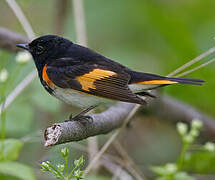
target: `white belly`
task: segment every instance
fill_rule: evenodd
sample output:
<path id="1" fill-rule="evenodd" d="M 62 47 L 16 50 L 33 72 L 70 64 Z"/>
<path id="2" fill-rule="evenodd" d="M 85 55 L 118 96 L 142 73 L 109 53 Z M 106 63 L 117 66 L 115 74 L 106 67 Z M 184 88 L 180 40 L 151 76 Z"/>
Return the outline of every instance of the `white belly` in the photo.
<path id="1" fill-rule="evenodd" d="M 140 84 L 129 84 L 129 87 L 132 92 L 135 93 L 143 92 L 144 91 L 155 88 L 156 87 L 158 87 L 158 85 L 148 85 L 144 84 L 146 85 Z"/>
<path id="2" fill-rule="evenodd" d="M 68 104 L 82 108 L 87 108 L 94 105 L 98 105 L 104 103 L 112 103 L 115 101 L 110 99 L 102 98 L 97 96 L 91 95 L 85 94 L 87 93 L 80 92 L 76 90 L 59 88 L 52 87 L 53 91 L 52 94 L 59 99 L 64 102 Z M 143 90 L 145 86 L 141 85 L 129 85 L 129 88 L 135 93 L 143 91 Z"/>
<path id="3" fill-rule="evenodd" d="M 70 89 L 56 88 L 58 89 L 54 89 L 53 94 L 56 97 L 66 103 L 75 106 L 82 108 L 86 108 L 91 106 L 94 105 L 98 105 L 100 104 L 108 101 L 108 99 L 103 98 L 91 95 L 74 90 Z"/>

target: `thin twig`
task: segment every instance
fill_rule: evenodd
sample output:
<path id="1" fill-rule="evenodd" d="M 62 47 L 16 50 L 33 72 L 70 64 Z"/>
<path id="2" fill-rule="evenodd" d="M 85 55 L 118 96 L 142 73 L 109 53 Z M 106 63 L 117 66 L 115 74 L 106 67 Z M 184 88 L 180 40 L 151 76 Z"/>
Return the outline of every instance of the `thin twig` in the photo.
<path id="1" fill-rule="evenodd" d="M 114 175 L 112 176 L 111 180 L 119 180 L 120 179 L 120 175 L 122 171 L 122 167 L 119 166 L 119 167 L 114 167 L 114 169 L 112 173 Z M 110 165 L 108 164 L 108 166 L 107 167 L 109 167 Z M 134 179 L 131 177 L 131 180 Z M 124 179 L 121 179 L 124 180 Z M 125 178 L 123 177 L 123 178 Z"/>
<path id="2" fill-rule="evenodd" d="M 180 74 L 179 74 L 176 76 L 174 77 L 181 77 L 191 73 L 204 67 L 214 62 L 215 62 L 215 58 L 214 58 L 210 60 L 209 61 L 198 66 L 190 70 L 184 72 Z"/>
<path id="3" fill-rule="evenodd" d="M 22 91 L 28 86 L 37 75 L 37 72 L 35 71 L 31 71 L 33 72 L 29 73 L 29 75 L 24 78 L 16 87 L 7 97 L 5 101 L 5 104 L 3 109 L 2 110 L 3 112 L 6 108 L 10 107 L 9 106 Z M 0 106 L 0 110 L 2 107 L 2 103 Z"/>
<path id="4" fill-rule="evenodd" d="M 183 69 L 188 67 L 194 63 L 211 54 L 214 52 L 215 52 L 215 47 L 214 47 L 210 48 L 210 49 L 199 56 L 187 63 L 181 67 L 172 72 L 167 75 L 169 76 L 173 76 L 178 73 L 182 71 Z M 28 31 L 29 28 L 25 28 L 23 25 L 23 27 L 30 38 L 31 40 L 33 36 L 34 38 L 34 34 L 31 33 L 34 31 Z M 27 24 L 25 23 L 23 22 L 27 22 L 26 21 L 21 20 L 23 16 L 22 15 L 20 16 L 19 14 L 19 19 L 22 25 Z M 14 2 L 17 3 L 13 0 L 7 0 L 5 1 L 9 3 L 7 4 L 10 4 Z M 77 31 L 80 29 L 82 31 L 84 30 L 82 29 L 83 25 L 82 26 L 80 22 L 79 27 L 76 31 Z M 10 102 L 12 103 L 12 101 L 20 94 L 14 94 L 13 93 L 14 97 L 10 99 L 14 99 Z M 86 37 L 80 37 L 82 36 L 76 38 L 79 39 L 83 39 L 81 38 L 85 39 L 84 38 L 86 39 Z M 78 21 L 80 17 L 76 17 L 77 21 Z M 17 15 L 18 18 L 18 13 L 13 12 Z M 78 0 L 74 0 L 74 4 L 75 2 L 76 1 L 80 1 Z M 13 11 L 18 10 L 13 8 Z M 27 87 L 30 83 L 29 81 L 29 84 L 24 87 Z M 21 13 L 22 14 L 23 14 L 22 10 Z M 21 10 L 20 8 L 17 9 Z M 11 95 L 10 93 L 9 98 Z M 30 76 L 30 75 L 31 74 L 27 75 Z M 13 7 L 12 5 L 11 8 Z M 36 73 L 35 76 L 36 78 Z M 33 77 L 32 80 L 34 79 Z M 26 23 L 28 24 L 30 23 Z"/>
<path id="5" fill-rule="evenodd" d="M 95 164 L 101 156 L 107 149 L 110 145 L 116 138 L 120 132 L 126 124 L 127 123 L 124 123 L 122 127 L 114 133 L 102 148 L 92 161 L 88 166 L 86 169 L 84 176 L 85 175 L 90 171 L 93 166 L 94 162 Z M 213 48 L 212 48 L 206 52 L 202 54 L 193 60 L 192 60 L 184 65 L 185 66 L 180 67 L 179 69 L 174 71 L 167 75 L 169 76 L 173 76 L 177 73 L 181 71 L 185 68 L 193 64 L 193 63 L 198 61 L 207 55 L 211 54 L 211 53 L 215 52 L 215 47 Z M 140 106 L 138 105 L 136 105 L 136 110 L 135 107 L 129 115 L 128 118 L 129 116 L 130 118 L 130 114 L 133 114 L 132 115 L 136 113 L 136 112 Z M 128 121 L 130 120 L 127 118 L 125 122 Z"/>
<path id="6" fill-rule="evenodd" d="M 108 171 L 112 173 L 114 178 L 111 179 L 113 180 L 133 180 L 133 177 L 119 165 L 114 163 L 114 162 L 109 159 L 108 158 L 103 156 L 101 159 L 101 162 L 102 164 Z"/>
<path id="7" fill-rule="evenodd" d="M 73 5 L 74 17 L 75 23 L 76 35 L 76 39 L 77 43 L 83 45 L 83 46 L 87 46 L 87 41 L 86 26 L 85 21 L 84 10 L 83 1 L 81 0 L 73 0 Z M 97 137 L 95 136 L 93 137 L 88 138 L 88 147 L 89 161 L 91 162 L 92 160 L 98 152 L 98 146 Z M 94 170 L 96 173 L 96 171 L 99 167 L 99 163 L 98 163 L 94 166 Z"/>
<path id="8" fill-rule="evenodd" d="M 67 0 L 55 0 L 55 13 L 56 13 L 54 17 L 54 29 L 56 34 L 61 35 L 63 34 L 66 20 L 68 12 L 69 6 L 69 2 L 71 1 Z"/>
<path id="9" fill-rule="evenodd" d="M 25 31 L 28 36 L 29 39 L 34 39 L 35 37 L 35 35 L 30 24 L 19 6 L 16 2 L 15 0 L 6 0 L 6 1 L 10 7 L 13 11 L 17 18 L 20 22 Z M 3 110 L 5 110 L 15 99 L 35 78 L 36 76 L 36 71 L 33 71 L 27 75 L 17 86 L 8 96 L 5 101 L 5 105 Z M 1 107 L 2 107 L 2 103 L 0 106 Z"/>
<path id="10" fill-rule="evenodd" d="M 102 148 L 92 161 L 88 166 L 86 169 L 85 173 L 84 175 L 88 174 L 91 169 L 92 168 L 94 163 L 96 163 L 101 156 L 107 149 L 110 145 L 116 138 L 120 132 L 126 124 L 127 123 L 124 123 L 122 127 L 114 133 Z M 170 73 L 168 76 L 172 76 L 181 71 L 185 68 L 193 64 L 193 62 L 206 56 L 207 55 L 211 54 L 211 53 L 215 52 L 215 47 L 213 48 L 212 48 L 206 52 L 202 54 L 193 60 L 192 60 L 186 64 L 178 70 L 176 72 L 176 70 Z M 136 109 L 134 108 L 131 113 L 130 113 L 128 117 L 131 117 L 130 116 L 130 114 L 132 114 L 131 118 L 132 117 L 134 113 L 135 114 L 138 109 L 141 106 L 137 105 L 136 104 Z M 128 121 L 130 120 L 127 118 L 125 122 Z"/>
<path id="11" fill-rule="evenodd" d="M 172 72 L 167 75 L 169 76 L 173 76 L 182 71 L 186 68 L 190 66 L 204 58 L 215 52 L 215 47 L 213 47 L 211 48 L 205 52 L 195 58 L 187 63 L 178 68 Z"/>
<path id="12" fill-rule="evenodd" d="M 126 162 L 126 163 L 130 168 L 130 169 L 133 173 L 134 174 L 136 179 L 139 180 L 146 180 L 146 178 L 139 169 L 138 169 L 133 161 L 126 151 L 119 142 L 115 140 L 114 143 L 115 148 L 121 156 Z"/>
<path id="13" fill-rule="evenodd" d="M 139 109 L 140 105 L 135 105 L 133 109 L 132 109 L 127 117 L 124 122 L 121 128 L 116 131 L 108 140 L 100 150 L 90 163 L 85 170 L 84 175 L 85 176 L 87 175 L 99 159 L 102 155 L 108 148 L 111 144 L 116 138 L 124 128 L 126 125 L 136 112 Z"/>
<path id="14" fill-rule="evenodd" d="M 136 174 L 132 168 L 130 164 L 125 164 L 123 160 L 119 157 L 117 157 L 113 155 L 105 153 L 102 156 L 102 161 L 101 161 L 105 168 L 109 170 L 109 168 L 105 165 L 105 161 L 107 161 L 107 160 L 116 164 L 119 164 L 122 168 L 126 168 L 129 173 L 135 177 L 136 177 Z M 80 151 L 87 152 L 87 150 L 86 146 L 83 145 L 75 142 L 74 141 L 71 145 L 71 148 L 74 148 Z M 141 180 L 143 180 L 142 178 Z"/>
<path id="15" fill-rule="evenodd" d="M 174 72 L 169 74 L 170 75 L 172 75 L 178 73 L 183 70 L 183 69 L 188 67 L 193 64 L 193 62 L 197 62 L 198 59 L 202 59 L 204 57 L 208 56 L 208 55 L 213 53 L 215 50 L 215 48 L 212 48 L 203 54 L 199 56 L 193 60 L 192 63 L 190 62 L 185 65 L 182 69 L 179 69 L 175 71 Z M 116 138 L 118 134 L 116 134 L 114 138 L 114 134 L 112 137 L 113 140 L 109 139 L 110 142 L 108 143 L 111 144 L 111 140 L 112 141 Z M 108 145 L 106 145 L 106 149 L 104 146 L 102 149 L 104 152 L 108 147 Z M 119 131 L 118 129 L 117 133 Z M 102 155 L 102 152 L 101 153 Z M 99 160 L 99 157 L 98 158 Z"/>
<path id="16" fill-rule="evenodd" d="M 76 36 L 76 40 L 80 45 L 87 46 L 87 41 L 86 28 L 84 12 L 83 1 L 81 0 L 73 0 L 73 6 L 74 16 L 75 24 Z"/>
<path id="17" fill-rule="evenodd" d="M 176 122 L 183 121 L 187 123 L 190 125 L 193 119 L 197 119 L 201 120 L 204 125 L 203 129 L 202 130 L 202 136 L 206 139 L 212 141 L 215 139 L 215 120 L 214 118 L 207 115 L 193 107 L 178 100 L 172 97 L 165 95 L 167 96 L 162 96 L 156 99 L 157 100 L 152 100 L 148 107 L 147 108 L 148 112 L 151 112 L 153 116 L 156 116 L 162 119 L 168 120 L 171 122 L 178 123 Z M 145 108 L 144 111 L 145 113 Z"/>
<path id="18" fill-rule="evenodd" d="M 34 33 L 32 28 L 29 22 L 25 16 L 19 5 L 17 4 L 15 0 L 6 0 L 7 3 L 13 11 L 16 16 L 21 24 L 25 31 L 28 36 L 29 39 L 31 40 L 35 38 L 35 33 Z"/>
<path id="19" fill-rule="evenodd" d="M 146 178 L 142 179 L 138 179 L 136 172 L 130 164 L 126 163 L 125 162 L 124 160 L 118 157 L 105 153 L 102 155 L 102 159 L 103 158 L 107 159 L 106 158 L 118 164 L 123 168 L 127 170 L 133 177 L 135 177 L 136 180 L 146 180 Z"/>
<path id="20" fill-rule="evenodd" d="M 8 51 L 13 52 L 21 51 L 21 49 L 16 47 L 16 44 L 21 43 L 28 43 L 29 41 L 27 37 L 23 35 L 12 31 L 2 27 L 0 27 L 0 48 L 4 49 Z"/>

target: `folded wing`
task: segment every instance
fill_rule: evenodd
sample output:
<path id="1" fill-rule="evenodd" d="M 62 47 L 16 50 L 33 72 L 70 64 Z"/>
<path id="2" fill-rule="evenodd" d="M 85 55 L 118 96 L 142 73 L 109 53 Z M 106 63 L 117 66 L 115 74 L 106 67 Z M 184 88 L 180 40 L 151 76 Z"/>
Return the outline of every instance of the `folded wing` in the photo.
<path id="1" fill-rule="evenodd" d="M 115 72 L 107 69 L 107 67 L 103 67 L 97 64 L 73 65 L 69 66 L 67 59 L 67 63 L 64 67 L 61 61 L 60 65 L 53 64 L 47 65 L 46 71 L 49 78 L 55 85 L 64 88 L 69 88 L 77 90 L 84 93 L 101 97 L 108 98 L 121 101 L 134 103 L 141 104 L 145 104 L 145 101 L 141 98 L 133 93 L 128 87 L 128 83 L 130 79 L 130 75 L 124 72 Z"/>

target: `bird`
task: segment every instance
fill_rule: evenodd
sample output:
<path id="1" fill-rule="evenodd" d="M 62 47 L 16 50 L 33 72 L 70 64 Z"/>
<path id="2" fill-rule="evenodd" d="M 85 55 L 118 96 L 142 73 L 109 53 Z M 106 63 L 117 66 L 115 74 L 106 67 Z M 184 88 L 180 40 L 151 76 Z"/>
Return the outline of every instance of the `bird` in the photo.
<path id="1" fill-rule="evenodd" d="M 35 39 L 31 42 L 27 44 L 16 44 L 17 47 L 27 50 L 32 56 L 35 63 L 40 81 L 44 88 L 52 95 L 64 102 L 71 105 L 79 107 L 83 109 L 92 109 L 98 105 L 109 102 L 107 100 L 121 101 L 135 104 L 146 105 L 144 98 L 146 96 L 154 97 L 154 95 L 145 90 L 173 84 L 185 84 L 200 85 L 205 82 L 199 79 L 167 77 L 153 74 L 135 71 L 88 48 L 74 43 L 68 39 L 55 35 L 45 35 Z"/>

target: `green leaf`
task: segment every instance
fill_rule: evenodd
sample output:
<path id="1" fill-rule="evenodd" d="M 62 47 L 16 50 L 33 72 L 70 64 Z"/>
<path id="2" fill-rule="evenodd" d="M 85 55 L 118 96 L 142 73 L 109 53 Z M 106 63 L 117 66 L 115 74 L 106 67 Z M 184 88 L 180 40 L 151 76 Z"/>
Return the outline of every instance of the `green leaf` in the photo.
<path id="1" fill-rule="evenodd" d="M 60 172 L 63 172 L 65 168 L 65 165 L 63 164 L 58 164 L 57 167 Z"/>
<path id="2" fill-rule="evenodd" d="M 21 179 L 13 176 L 12 176 L 0 174 L 0 179 L 3 180 L 19 180 Z"/>
<path id="3" fill-rule="evenodd" d="M 215 173 L 215 154 L 214 152 L 202 151 L 204 152 L 200 152 L 189 154 L 185 159 L 183 167 L 183 170 L 188 171 L 194 173 L 204 174 L 211 173 Z"/>
<path id="4" fill-rule="evenodd" d="M 77 167 L 78 167 L 82 165 L 84 161 L 83 157 L 82 155 L 79 159 L 74 161 L 74 165 Z"/>
<path id="5" fill-rule="evenodd" d="M 174 176 L 175 180 L 196 180 L 191 176 L 189 175 L 185 172 L 179 172 Z"/>
<path id="6" fill-rule="evenodd" d="M 8 139 L 4 140 L 4 160 L 16 160 L 18 158 L 20 150 L 23 146 L 24 143 L 21 141 L 17 139 Z M 0 150 L 2 147 L 2 141 L 0 141 Z"/>
<path id="7" fill-rule="evenodd" d="M 58 170 L 60 169 L 58 169 L 48 161 L 46 161 L 41 164 L 39 165 L 42 167 L 41 171 L 45 172 L 49 172 L 56 176 L 57 179 L 63 178 L 62 179 L 64 178 L 63 174 Z"/>
<path id="8" fill-rule="evenodd" d="M 68 158 L 69 152 L 68 148 L 66 147 L 62 149 L 61 149 L 60 153 L 63 158 Z"/>
<path id="9" fill-rule="evenodd" d="M 82 176 L 84 172 L 85 171 L 82 171 L 79 169 L 74 172 L 74 177 L 78 179 L 79 177 L 79 179 L 83 177 Z"/>
<path id="10" fill-rule="evenodd" d="M 167 172 L 165 167 L 161 166 L 154 166 L 150 168 L 152 169 L 151 170 L 158 175 L 163 176 L 170 174 Z"/>
<path id="11" fill-rule="evenodd" d="M 151 167 L 152 171 L 159 175 L 163 176 L 175 174 L 177 172 L 177 168 L 176 164 L 172 163 L 167 163 L 166 165 L 162 166 L 155 166 Z"/>
<path id="12" fill-rule="evenodd" d="M 25 180 L 36 180 L 36 178 L 33 171 L 31 167 L 28 166 L 18 162 L 6 161 L 4 162 L 0 162 L 0 174 L 4 174 L 12 176 L 17 177 L 20 179 Z"/>

